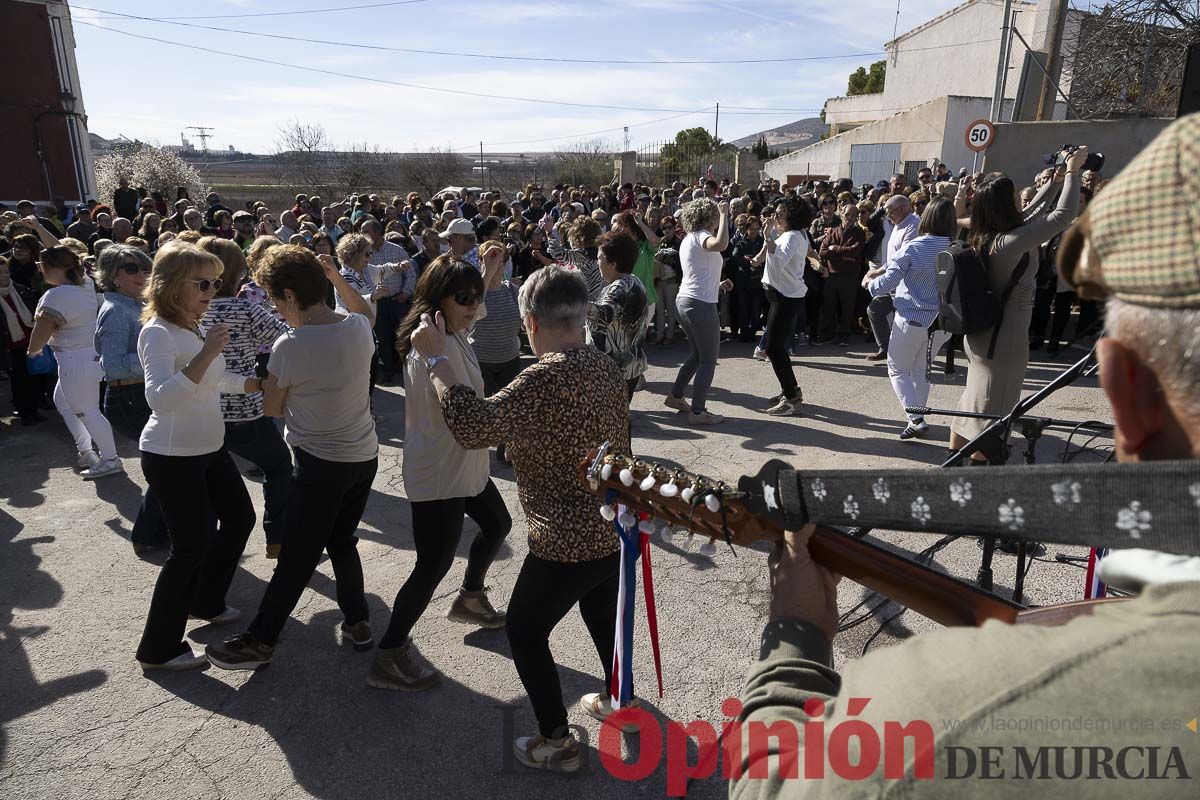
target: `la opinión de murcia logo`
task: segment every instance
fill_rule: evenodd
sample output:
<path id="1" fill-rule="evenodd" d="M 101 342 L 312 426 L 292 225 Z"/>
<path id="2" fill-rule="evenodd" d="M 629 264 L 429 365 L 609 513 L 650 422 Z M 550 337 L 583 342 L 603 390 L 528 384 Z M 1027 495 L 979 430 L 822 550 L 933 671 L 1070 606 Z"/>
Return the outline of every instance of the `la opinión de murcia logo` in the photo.
<path id="1" fill-rule="evenodd" d="M 690 781 L 712 777 L 719 771 L 722 779 L 822 779 L 833 777 L 858 782 L 869 778 L 935 780 L 999 779 L 1014 780 L 1096 780 L 1188 779 L 1192 778 L 1178 746 L 942 746 L 944 771 L 936 769 L 938 747 L 932 723 L 922 720 L 883 722 L 881 731 L 874 723 L 854 718 L 866 711 L 870 698 L 852 698 L 845 700 L 848 718 L 832 726 L 823 719 L 827 703 L 812 697 L 803 704 L 808 720 L 799 724 L 789 720 L 740 722 L 744 704 L 736 698 L 725 699 L 720 709 L 725 718 L 719 730 L 707 720 L 661 722 L 643 708 L 635 707 L 616 711 L 602 724 L 597 748 L 602 768 L 614 777 L 631 782 L 644 781 L 665 765 L 667 796 L 685 796 Z M 570 727 L 587 753 L 587 730 L 574 724 Z M 504 706 L 505 730 L 513 730 L 513 708 Z M 627 742 L 635 756 L 627 762 L 622 749 Z M 943 720 L 943 728 L 960 727 Z M 1171 726 L 1174 732 L 1192 724 Z"/>

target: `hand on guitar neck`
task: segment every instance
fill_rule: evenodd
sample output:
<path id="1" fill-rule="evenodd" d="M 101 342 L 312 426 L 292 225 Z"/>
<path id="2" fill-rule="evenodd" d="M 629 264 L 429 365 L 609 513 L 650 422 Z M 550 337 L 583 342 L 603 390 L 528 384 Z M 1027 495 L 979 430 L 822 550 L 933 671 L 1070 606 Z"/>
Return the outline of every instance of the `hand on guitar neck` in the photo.
<path id="1" fill-rule="evenodd" d="M 592 451 L 580 466 L 581 482 L 606 505 L 611 492 L 632 512 L 643 512 L 669 526 L 679 527 L 732 545 L 749 546 L 760 540 L 774 541 L 788 560 L 783 574 L 789 575 L 787 582 L 813 584 L 814 591 L 795 589 L 773 599 L 772 615 L 796 603 L 814 613 L 810 620 L 824 626 L 828 607 L 822 600 L 825 590 L 815 591 L 815 586 L 837 585 L 834 576 L 844 576 L 944 625 L 979 625 L 989 619 L 1015 623 L 1024 607 L 863 538 L 853 537 L 838 529 L 786 518 L 780 493 L 789 489 L 779 484 L 779 471 L 788 466 L 780 461 L 769 462 L 758 475 L 742 477 L 736 489 L 723 482 L 616 453 L 603 446 Z M 800 542 L 806 542 L 809 561 L 801 561 Z M 831 588 L 828 596 L 836 621 L 836 599 Z M 773 588 L 779 585 L 779 573 L 773 575 Z M 1039 610 L 1040 618 L 1031 622 L 1051 618 Z M 785 535 L 787 527 L 801 532 Z"/>

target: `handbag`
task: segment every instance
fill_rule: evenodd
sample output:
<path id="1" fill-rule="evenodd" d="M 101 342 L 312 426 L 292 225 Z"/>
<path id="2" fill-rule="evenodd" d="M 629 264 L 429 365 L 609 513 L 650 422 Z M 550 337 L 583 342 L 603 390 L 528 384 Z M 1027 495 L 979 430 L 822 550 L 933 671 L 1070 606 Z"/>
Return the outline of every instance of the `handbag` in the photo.
<path id="1" fill-rule="evenodd" d="M 45 375 L 54 374 L 57 370 L 57 362 L 49 345 L 46 345 L 38 356 L 27 357 L 27 373 L 30 375 Z"/>

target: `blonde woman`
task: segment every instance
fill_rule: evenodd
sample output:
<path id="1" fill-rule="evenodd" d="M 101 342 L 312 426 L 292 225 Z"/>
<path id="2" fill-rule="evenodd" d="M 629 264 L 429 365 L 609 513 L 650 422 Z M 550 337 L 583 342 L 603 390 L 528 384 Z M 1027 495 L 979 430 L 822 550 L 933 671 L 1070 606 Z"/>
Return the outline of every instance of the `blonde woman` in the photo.
<path id="1" fill-rule="evenodd" d="M 44 283 L 51 288 L 40 299 L 35 310 L 33 329 L 28 338 L 28 357 L 38 357 L 48 343 L 58 363 L 58 380 L 53 396 L 55 405 L 75 441 L 82 478 L 89 480 L 122 473 L 123 467 L 117 455 L 111 426 L 99 409 L 99 387 L 103 374 L 95 344 L 99 297 L 91 280 L 86 277 L 80 258 L 69 248 L 59 245 L 42 250 L 38 264 Z"/>
<path id="2" fill-rule="evenodd" d="M 225 431 L 219 395 L 262 392 L 262 379 L 228 372 L 222 352 L 229 340 L 229 328 L 218 325 L 204 331 L 199 323 L 221 285 L 222 261 L 199 247 L 176 241 L 159 249 L 146 293 L 142 330 L 138 338 L 138 353 L 145 377 L 145 394 L 152 413 L 139 440 L 143 473 L 158 500 L 169 530 L 171 550 L 157 581 L 136 659 L 144 669 L 184 670 L 204 667 L 206 655 L 194 653 L 182 635 L 189 615 L 218 625 L 231 622 L 241 615 L 224 600 L 256 516 L 239 471 L 224 446 Z M 212 519 L 219 521 L 214 533 Z"/>
<path id="3" fill-rule="evenodd" d="M 676 299 L 676 316 L 687 337 L 691 352 L 680 368 L 671 393 L 664 402 L 670 408 L 689 413 L 689 422 L 694 425 L 710 425 L 724 422 L 724 417 L 706 411 L 706 398 L 716 370 L 720 341 L 720 325 L 718 307 L 720 290 L 732 290 L 732 280 L 721 280 L 722 254 L 729 244 L 729 204 L 723 200 L 719 206 L 710 199 L 702 198 L 688 203 L 682 210 L 680 221 L 686 233 L 679 247 L 682 276 Z M 691 405 L 684 398 L 685 389 L 694 380 Z"/>

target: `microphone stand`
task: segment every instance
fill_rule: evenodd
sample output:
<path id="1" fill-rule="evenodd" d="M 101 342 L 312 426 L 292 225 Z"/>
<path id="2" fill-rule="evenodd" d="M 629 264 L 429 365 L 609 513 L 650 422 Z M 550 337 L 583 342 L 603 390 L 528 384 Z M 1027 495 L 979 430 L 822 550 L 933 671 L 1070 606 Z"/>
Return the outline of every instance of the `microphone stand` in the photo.
<path id="1" fill-rule="evenodd" d="M 1043 417 L 1026 417 L 1027 413 L 1050 395 L 1081 377 L 1094 373 L 1099 367 L 1094 363 L 1095 347 L 1087 355 L 1065 370 L 1040 390 L 1019 400 L 1008 414 L 1000 416 L 923 408 L 906 409 L 906 413 L 917 413 L 993 420 L 986 428 L 961 448 L 949 456 L 939 467 L 944 468 L 959 466 L 974 453 L 979 452 L 985 455 L 989 464 L 1003 464 L 1008 460 L 1011 447 L 1009 443 L 1014 427 L 1019 424 L 1022 434 L 1026 439 L 1025 464 L 1035 463 L 1036 442 L 1045 430 L 1051 428 L 1085 428 L 1099 432 L 1110 432 L 1113 426 L 1089 422 L 1079 423 Z M 996 538 L 986 536 L 983 540 L 983 555 L 976 579 L 981 588 L 991 592 L 993 585 L 992 561 L 996 545 Z M 1029 543 L 1022 539 L 1017 548 L 1018 563 L 1013 592 L 1013 602 L 1022 602 L 1024 575 Z"/>

